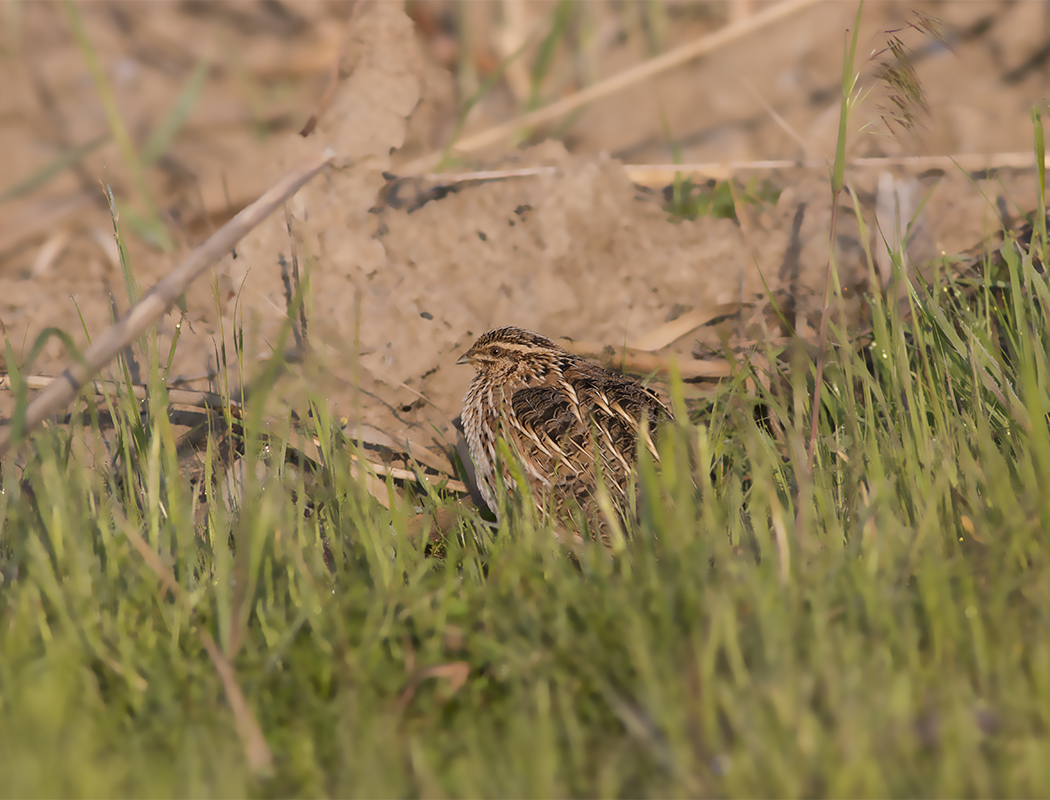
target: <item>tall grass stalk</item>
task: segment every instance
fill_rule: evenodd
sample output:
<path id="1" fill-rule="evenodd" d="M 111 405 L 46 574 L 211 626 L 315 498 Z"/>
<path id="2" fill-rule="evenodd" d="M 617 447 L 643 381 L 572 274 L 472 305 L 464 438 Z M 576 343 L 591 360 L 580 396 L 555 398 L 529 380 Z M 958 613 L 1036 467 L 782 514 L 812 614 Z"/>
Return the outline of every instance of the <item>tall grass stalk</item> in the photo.
<path id="1" fill-rule="evenodd" d="M 169 250 L 173 247 L 172 240 L 161 220 L 158 206 L 147 181 L 144 163 L 132 141 L 116 101 L 114 93 L 100 61 L 96 50 L 84 26 L 79 7 L 73 0 L 66 0 L 65 8 L 72 32 L 99 96 L 112 134 L 144 210 L 143 215 L 130 215 L 138 229 L 160 247 Z"/>

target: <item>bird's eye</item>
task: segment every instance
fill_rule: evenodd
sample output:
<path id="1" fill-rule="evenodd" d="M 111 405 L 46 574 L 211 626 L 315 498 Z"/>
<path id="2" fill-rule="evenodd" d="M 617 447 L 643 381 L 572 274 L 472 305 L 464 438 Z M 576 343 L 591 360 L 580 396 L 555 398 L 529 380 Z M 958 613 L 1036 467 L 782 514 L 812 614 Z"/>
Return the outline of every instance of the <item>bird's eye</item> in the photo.
<path id="1" fill-rule="evenodd" d="M 498 357 L 502 355 L 502 351 L 500 347 L 496 346 L 490 347 L 490 355 L 494 357 Z"/>

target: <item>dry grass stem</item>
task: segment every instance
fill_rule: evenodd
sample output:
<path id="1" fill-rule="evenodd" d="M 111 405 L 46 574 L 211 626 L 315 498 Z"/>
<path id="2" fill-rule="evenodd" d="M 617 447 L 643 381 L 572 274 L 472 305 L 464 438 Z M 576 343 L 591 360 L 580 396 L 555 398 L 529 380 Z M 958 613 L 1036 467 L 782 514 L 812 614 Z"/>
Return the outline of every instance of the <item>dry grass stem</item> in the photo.
<path id="1" fill-rule="evenodd" d="M 609 369 L 625 371 L 638 374 L 660 373 L 665 375 L 671 373 L 671 363 L 675 356 L 663 356 L 629 347 L 617 347 L 589 342 L 559 339 L 558 344 L 570 352 L 600 364 Z M 714 363 L 688 360 L 677 362 L 682 380 L 714 379 L 729 375 L 729 363 Z"/>
<path id="2" fill-rule="evenodd" d="M 752 82 L 745 79 L 742 84 L 767 113 L 777 126 L 787 134 L 790 138 L 796 142 L 804 155 L 807 151 L 807 144 L 800 134 L 785 120 L 759 92 Z"/>
<path id="3" fill-rule="evenodd" d="M 785 159 L 767 160 L 685 163 L 681 164 L 624 164 L 623 168 L 634 184 L 653 187 L 661 187 L 672 183 L 676 176 L 698 175 L 718 180 L 728 179 L 742 172 L 776 170 L 807 169 L 827 169 L 828 162 L 816 159 L 795 160 Z M 908 168 L 921 171 L 935 169 L 961 169 L 968 171 L 1006 169 L 1033 169 L 1036 165 L 1032 152 L 1005 152 L 985 154 L 960 154 L 933 156 L 865 157 L 846 160 L 847 167 L 858 169 L 882 169 L 896 167 Z M 432 173 L 421 175 L 417 179 L 437 185 L 453 185 L 525 178 L 557 174 L 560 169 L 551 166 L 487 170 L 458 173 Z M 1046 163 L 1050 167 L 1050 156 Z"/>
<path id="4" fill-rule="evenodd" d="M 718 318 L 738 312 L 740 308 L 740 303 L 727 303 L 711 308 L 705 308 L 689 311 L 631 342 L 630 348 L 641 351 L 654 351 L 659 350 L 671 344 L 692 331 Z"/>
<path id="5" fill-rule="evenodd" d="M 650 186 L 664 186 L 673 181 L 676 175 L 700 175 L 720 180 L 728 179 L 740 172 L 767 170 L 812 169 L 826 170 L 829 165 L 827 161 L 812 159 L 801 161 L 781 160 L 769 160 L 671 164 L 623 165 L 634 184 Z M 848 159 L 845 164 L 850 168 L 877 169 L 900 167 L 918 170 L 943 169 L 962 169 L 966 171 L 1005 169 L 1033 169 L 1036 165 L 1033 153 L 1029 152 L 964 154 L 936 156 L 876 157 Z"/>
<path id="6" fill-rule="evenodd" d="M 381 463 L 359 458 L 355 455 L 351 455 L 352 461 L 366 465 L 378 475 L 388 475 L 394 479 L 423 484 L 430 484 L 432 478 L 443 483 L 448 490 L 462 494 L 469 493 L 466 485 L 460 481 L 442 476 L 432 476 L 397 467 L 392 467 Z"/>
<path id="7" fill-rule="evenodd" d="M 227 401 L 218 393 L 200 390 L 190 390 L 167 387 L 168 403 L 175 405 L 217 410 L 229 406 L 232 414 L 235 418 L 241 418 L 241 405 L 234 401 Z M 126 391 L 127 386 L 124 382 L 97 379 L 83 384 L 82 388 L 88 388 L 97 396 L 101 397 L 110 393 Z M 39 375 L 23 375 L 23 381 L 30 390 L 45 390 L 57 379 L 53 376 Z M 138 400 L 147 400 L 149 392 L 148 387 L 141 385 L 133 385 L 132 392 Z M 12 390 L 12 383 L 9 375 L 2 375 L 0 379 L 0 389 Z"/>
<path id="8" fill-rule="evenodd" d="M 597 83 L 577 93 L 537 110 L 520 116 L 457 142 L 451 150 L 460 153 L 473 152 L 498 143 L 522 130 L 552 122 L 592 102 L 612 95 L 734 42 L 756 31 L 780 21 L 815 4 L 819 0 L 782 0 L 757 14 L 730 24 L 721 29 Z M 424 172 L 442 160 L 442 153 L 438 152 L 419 158 L 406 166 L 404 172 L 409 175 Z"/>
<path id="9" fill-rule="evenodd" d="M 255 716 L 244 695 L 231 664 L 222 652 L 208 630 L 198 625 L 197 632 L 203 646 L 221 679 L 248 762 L 253 772 L 257 774 L 268 774 L 273 764 L 273 756 Z M 163 562 L 158 554 L 142 537 L 138 530 L 126 523 L 123 528 L 128 540 L 158 578 L 166 591 L 170 593 L 191 617 L 195 617 L 195 610 L 191 601 L 185 596 L 171 571 Z"/>

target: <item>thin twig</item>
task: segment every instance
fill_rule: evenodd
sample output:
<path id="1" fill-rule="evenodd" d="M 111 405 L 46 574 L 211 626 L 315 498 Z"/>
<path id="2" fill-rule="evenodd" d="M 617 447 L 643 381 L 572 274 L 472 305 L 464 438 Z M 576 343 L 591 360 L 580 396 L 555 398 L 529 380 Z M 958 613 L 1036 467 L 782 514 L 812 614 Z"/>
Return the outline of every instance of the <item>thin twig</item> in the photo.
<path id="1" fill-rule="evenodd" d="M 50 383 L 27 407 L 23 432 L 28 433 L 49 416 L 68 404 L 84 384 L 173 306 L 178 297 L 183 294 L 194 280 L 312 178 L 333 161 L 335 153 L 327 149 L 323 154 L 313 156 L 289 172 L 255 202 L 245 208 L 207 240 L 146 294 L 125 316 L 96 339 L 83 355 L 83 359 L 70 365 L 61 376 Z M 0 432 L 0 457 L 10 448 L 10 429 Z"/>
<path id="2" fill-rule="evenodd" d="M 502 180 L 524 177 L 532 177 L 543 175 L 557 174 L 559 170 L 553 166 L 508 169 L 476 171 L 464 173 L 431 173 L 419 177 L 425 181 L 432 181 L 439 184 L 456 184 L 466 182 L 482 182 Z"/>

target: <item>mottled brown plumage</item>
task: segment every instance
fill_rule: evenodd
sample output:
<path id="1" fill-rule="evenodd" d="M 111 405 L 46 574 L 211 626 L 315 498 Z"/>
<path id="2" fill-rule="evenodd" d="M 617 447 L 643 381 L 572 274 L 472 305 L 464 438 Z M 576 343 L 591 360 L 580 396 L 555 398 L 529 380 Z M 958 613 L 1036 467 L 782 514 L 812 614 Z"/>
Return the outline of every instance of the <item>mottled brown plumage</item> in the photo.
<path id="1" fill-rule="evenodd" d="M 609 515 L 601 511 L 597 489 L 599 472 L 616 518 L 624 522 L 631 499 L 637 440 L 641 434 L 649 451 L 658 459 L 654 438 L 656 427 L 671 416 L 656 394 L 634 380 L 581 359 L 540 334 L 514 327 L 504 327 L 484 333 L 456 363 L 472 365 L 477 372 L 464 398 L 462 421 L 482 497 L 493 511 L 498 511 L 496 464 L 502 464 L 502 483 L 510 493 L 519 488 L 511 470 L 499 454 L 497 440 L 504 439 L 542 513 L 551 513 L 563 523 L 572 518 L 585 524 L 591 535 L 606 540 L 611 529 Z"/>

